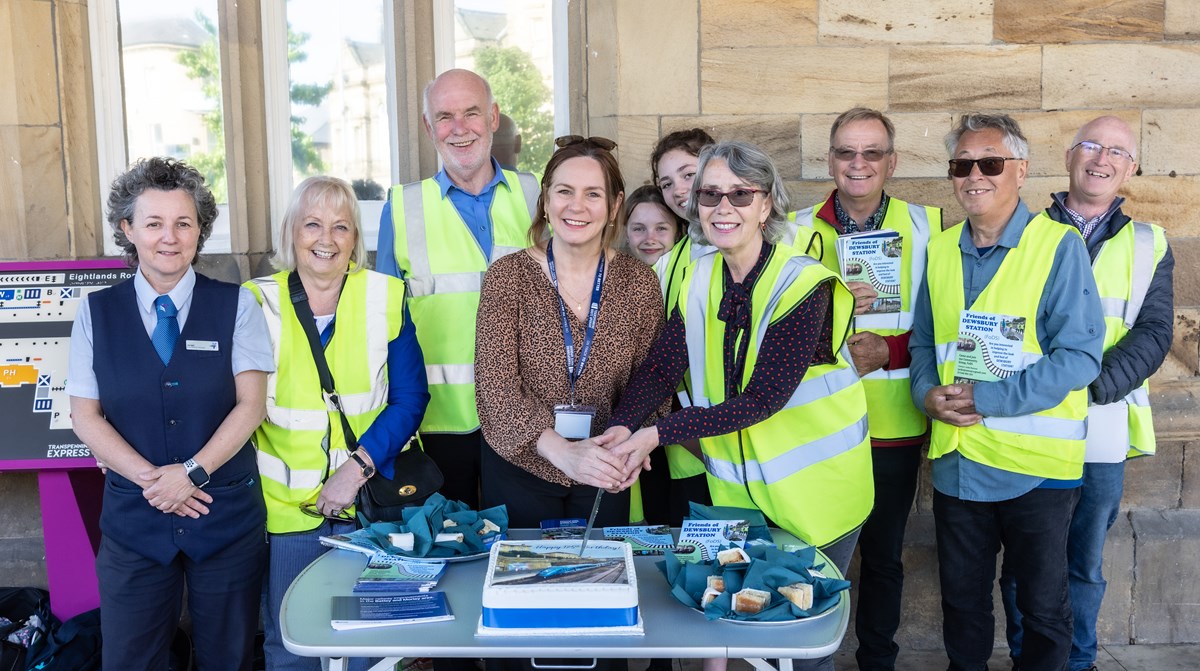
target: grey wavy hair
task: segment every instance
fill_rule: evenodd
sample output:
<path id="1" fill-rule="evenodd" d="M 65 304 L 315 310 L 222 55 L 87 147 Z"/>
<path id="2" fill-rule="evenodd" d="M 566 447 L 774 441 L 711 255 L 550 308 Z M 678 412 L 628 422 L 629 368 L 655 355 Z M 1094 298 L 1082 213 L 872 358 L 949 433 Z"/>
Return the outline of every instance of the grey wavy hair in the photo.
<path id="1" fill-rule="evenodd" d="M 945 136 L 944 140 L 947 154 L 954 159 L 954 152 L 962 136 L 968 132 L 976 132 L 992 129 L 1000 131 L 1004 136 L 1003 141 L 1005 146 L 1016 158 L 1028 160 L 1029 156 L 1029 144 L 1016 120 L 1006 114 L 967 113 L 961 116 L 953 130 Z"/>
<path id="2" fill-rule="evenodd" d="M 705 146 L 699 154 L 697 169 L 690 193 L 686 212 L 690 223 L 688 231 L 691 239 L 701 244 L 710 244 L 704 235 L 699 220 L 699 209 L 697 193 L 702 187 L 709 162 L 715 159 L 723 160 L 734 175 L 751 185 L 764 191 L 771 198 L 772 208 L 765 223 L 763 234 L 765 240 L 773 244 L 782 238 L 788 226 L 787 218 L 790 202 L 782 179 L 771 157 L 753 143 L 737 140 L 728 140 Z"/>
<path id="3" fill-rule="evenodd" d="M 193 264 L 197 262 L 206 240 L 210 237 L 218 211 L 214 196 L 205 185 L 205 178 L 197 169 L 183 162 L 167 157 L 152 157 L 137 160 L 128 170 L 113 181 L 107 201 L 106 219 L 113 231 L 114 241 L 122 250 L 125 261 L 131 267 L 138 265 L 138 255 L 135 245 L 129 241 L 121 227 L 123 220 L 133 225 L 137 200 L 144 192 L 151 189 L 163 191 L 182 190 L 192 197 L 197 214 L 197 222 L 200 232 Z"/>
<path id="4" fill-rule="evenodd" d="M 355 242 L 350 259 L 352 264 L 347 273 L 362 271 L 367 254 L 360 225 L 361 215 L 358 200 L 350 184 L 340 178 L 329 176 L 314 176 L 306 179 L 297 186 L 291 196 L 280 227 L 279 245 L 270 262 L 276 270 L 291 271 L 296 269 L 296 254 L 294 248 L 295 227 L 301 223 L 308 208 L 313 206 L 324 207 L 334 211 L 344 211 L 348 214 L 355 233 Z"/>

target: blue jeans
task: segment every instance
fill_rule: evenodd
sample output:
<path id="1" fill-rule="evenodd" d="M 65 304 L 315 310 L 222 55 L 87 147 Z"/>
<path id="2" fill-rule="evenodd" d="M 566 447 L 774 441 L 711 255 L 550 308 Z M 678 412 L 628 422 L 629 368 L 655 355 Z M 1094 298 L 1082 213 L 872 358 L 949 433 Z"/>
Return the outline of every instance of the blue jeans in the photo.
<path id="1" fill-rule="evenodd" d="M 1096 624 L 1107 583 L 1102 572 L 1103 551 L 1107 534 L 1117 517 L 1123 493 L 1124 462 L 1085 464 L 1080 498 L 1071 520 L 1068 542 L 1069 589 L 1073 618 L 1073 635 L 1068 667 L 1069 671 L 1085 671 L 1095 664 L 1098 646 Z M 1023 616 L 1016 606 L 1016 580 L 1005 561 L 1001 579 L 1001 591 L 1007 616 L 1007 634 L 1011 655 L 1015 661 L 1021 657 L 1023 639 Z"/>
<path id="2" fill-rule="evenodd" d="M 1079 488 L 1067 489 L 1035 489 L 1017 498 L 998 502 L 970 502 L 935 491 L 933 501 L 943 616 L 943 639 L 951 671 L 985 671 L 993 648 L 994 620 L 992 596 L 996 557 L 1003 546 L 1017 581 L 1016 599 L 1025 614 L 1025 653 L 1021 661 L 1023 671 L 1061 671 L 1068 661 L 1073 623 L 1068 595 L 1067 538 L 1072 512 L 1079 495 Z"/>
<path id="3" fill-rule="evenodd" d="M 333 522 L 326 520 L 313 531 L 287 534 L 269 534 L 269 566 L 263 590 L 263 615 L 265 639 L 264 650 L 267 671 L 321 671 L 321 659 L 314 657 L 300 657 L 286 650 L 282 641 L 280 626 L 280 616 L 284 594 L 293 581 L 303 569 L 330 549 L 319 543 L 319 536 L 351 532 L 356 526 L 349 522 Z M 350 659 L 349 666 L 350 671 L 365 671 L 371 664 L 365 659 Z"/>

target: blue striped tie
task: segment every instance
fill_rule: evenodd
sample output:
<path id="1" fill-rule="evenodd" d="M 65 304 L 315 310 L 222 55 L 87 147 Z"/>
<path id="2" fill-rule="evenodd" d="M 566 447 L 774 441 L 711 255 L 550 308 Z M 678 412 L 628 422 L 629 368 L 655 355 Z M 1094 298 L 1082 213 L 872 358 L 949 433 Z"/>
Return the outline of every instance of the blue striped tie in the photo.
<path id="1" fill-rule="evenodd" d="M 179 330 L 176 307 L 168 295 L 162 295 L 155 299 L 154 303 L 157 322 L 152 335 L 152 342 L 158 354 L 164 365 L 169 363 L 179 335 Z"/>

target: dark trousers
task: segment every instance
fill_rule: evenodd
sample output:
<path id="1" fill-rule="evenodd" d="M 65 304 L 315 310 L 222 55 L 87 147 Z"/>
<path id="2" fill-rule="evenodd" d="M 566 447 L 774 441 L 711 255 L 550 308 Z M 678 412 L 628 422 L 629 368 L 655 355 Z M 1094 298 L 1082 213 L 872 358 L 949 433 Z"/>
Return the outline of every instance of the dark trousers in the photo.
<path id="1" fill-rule="evenodd" d="M 485 473 L 482 490 L 483 506 L 487 508 L 503 504 L 507 506 L 510 528 L 538 528 L 543 520 L 578 517 L 586 518 L 590 515 L 597 489 L 586 485 L 565 486 L 548 482 L 507 461 L 488 446 L 483 452 L 482 463 Z M 629 492 L 626 490 L 617 494 L 605 493 L 601 500 L 601 507 L 596 519 L 595 527 L 628 525 L 629 505 Z"/>
<path id="2" fill-rule="evenodd" d="M 860 557 L 860 572 L 855 626 L 858 643 L 856 657 L 860 671 L 878 671 L 894 669 L 899 648 L 893 639 L 900 623 L 902 590 L 904 579 L 902 552 L 906 525 L 915 497 L 922 445 L 895 447 L 874 447 L 872 452 L 875 498 L 873 510 L 862 528 L 858 541 Z"/>
<path id="3" fill-rule="evenodd" d="M 481 430 L 465 434 L 421 434 L 421 440 L 424 450 L 438 466 L 444 477 L 444 484 L 439 492 L 448 499 L 463 502 L 473 510 L 479 510 L 479 493 L 481 474 L 480 456 L 484 443 Z"/>
<path id="4" fill-rule="evenodd" d="M 253 533 L 199 563 L 180 554 L 166 567 L 147 559 L 107 537 L 102 538 L 96 565 L 101 600 L 102 666 L 107 671 L 130 669 L 167 671 L 169 648 L 179 623 L 185 583 L 198 671 L 249 671 L 252 665 L 254 636 L 258 628 L 260 595 L 268 548 L 263 533 Z"/>
<path id="5" fill-rule="evenodd" d="M 1072 512 L 1079 495 L 1079 488 L 1069 489 L 1036 489 L 1014 499 L 997 502 L 970 502 L 936 492 L 933 499 L 943 615 L 943 636 L 951 671 L 985 671 L 993 648 L 995 624 L 992 597 L 996 574 L 996 559 L 1002 545 L 1018 583 L 1017 604 L 1025 616 L 1024 650 L 1022 657 L 1022 671 L 1060 671 L 1066 668 L 1072 638 L 1072 618 L 1068 594 L 1067 537 Z"/>

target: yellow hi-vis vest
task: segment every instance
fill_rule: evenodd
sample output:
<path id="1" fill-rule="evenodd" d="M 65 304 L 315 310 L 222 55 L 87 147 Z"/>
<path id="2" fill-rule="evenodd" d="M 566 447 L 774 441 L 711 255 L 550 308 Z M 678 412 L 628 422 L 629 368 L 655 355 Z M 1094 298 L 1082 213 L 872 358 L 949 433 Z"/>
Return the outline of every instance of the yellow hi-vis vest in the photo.
<path id="1" fill-rule="evenodd" d="M 497 185 L 490 211 L 494 247 L 485 254 L 447 195 L 444 199 L 434 178 L 391 189 L 395 258 L 410 291 L 409 309 L 424 357 L 431 399 L 421 426 L 422 433 L 470 433 L 480 427 L 475 401 L 474 371 L 475 329 L 483 272 L 498 258 L 527 247 L 526 235 L 535 212 L 540 189 L 535 175 L 503 170 L 507 185 Z"/>
<path id="2" fill-rule="evenodd" d="M 912 204 L 891 196 L 880 228 L 897 231 L 902 238 L 901 283 L 899 292 L 901 301 L 900 312 L 894 313 L 857 315 L 854 320 L 854 328 L 888 336 L 898 335 L 912 330 L 913 309 L 925 267 L 926 251 L 931 235 L 942 231 L 941 209 Z M 926 415 L 913 404 L 910 391 L 909 368 L 891 370 L 877 369 L 862 378 L 867 396 L 871 436 L 876 439 L 891 440 L 924 435 L 928 427 Z M 810 226 L 820 235 L 824 248 L 821 259 L 824 265 L 840 275 L 836 249 L 838 234 L 836 229 L 817 215 L 826 204 L 822 202 L 794 214 L 796 221 Z"/>
<path id="3" fill-rule="evenodd" d="M 1092 266 L 1105 316 L 1105 329 L 1104 351 L 1111 349 L 1127 334 L 1136 321 L 1156 269 L 1166 252 L 1167 244 L 1164 229 L 1155 225 L 1131 221 L 1111 238 L 1104 242 Z M 1151 455 L 1157 450 L 1149 400 L 1149 387 L 1147 379 L 1120 402 L 1102 406 L 1090 406 L 1089 415 L 1099 412 L 1122 411 L 1127 415 L 1129 435 L 1128 457 Z"/>
<path id="4" fill-rule="evenodd" d="M 276 371 L 268 376 L 266 399 L 267 417 L 254 434 L 267 513 L 267 528 L 272 534 L 313 530 L 323 521 L 300 512 L 301 503 L 314 501 L 326 478 L 349 458 L 335 406 L 324 395 L 308 339 L 295 313 L 288 289 L 288 272 L 282 271 L 270 276 L 251 280 L 244 284 L 255 294 L 265 315 L 273 347 Z M 386 405 L 388 393 L 388 345 L 403 329 L 404 281 L 365 269 L 348 275 L 335 312 L 335 332 L 325 348 L 325 356 L 347 418 L 356 436 L 362 436 Z"/>
<path id="5" fill-rule="evenodd" d="M 1032 414 L 1012 417 L 985 417 L 981 423 L 966 427 L 957 427 L 934 420 L 929 455 L 932 460 L 956 450 L 972 461 L 1007 471 L 1051 479 L 1076 479 L 1082 476 L 1087 408 L 1087 388 L 1069 392 L 1058 405 Z M 1043 213 L 1033 218 L 1027 225 L 1016 248 L 1009 249 L 993 278 L 969 310 L 1025 318 L 1022 368 L 1032 365 L 1045 355 L 1037 339 L 1040 298 L 1051 271 L 1058 246 L 1064 235 L 1078 235 L 1076 229 L 1054 221 Z M 932 238 L 928 251 L 927 281 L 932 309 L 934 340 L 940 383 L 953 384 L 961 315 L 965 307 L 960 239 L 965 221 Z"/>
<path id="6" fill-rule="evenodd" d="M 713 504 L 759 509 L 782 528 L 814 546 L 825 546 L 854 530 L 865 520 L 873 504 L 873 484 L 865 394 L 844 347 L 855 300 L 840 280 L 817 261 L 787 246 L 775 246 L 752 291 L 750 341 L 741 388 L 751 379 L 760 347 L 769 325 L 791 312 L 822 282 L 833 280 L 833 350 L 838 353 L 834 364 L 811 365 L 784 408 L 762 422 L 736 432 L 701 439 Z M 722 256 L 715 254 L 700 258 L 686 279 L 680 305 L 684 317 L 694 405 L 709 408 L 724 401 L 726 386 L 723 353 L 725 323 L 716 316 L 724 291 Z"/>

